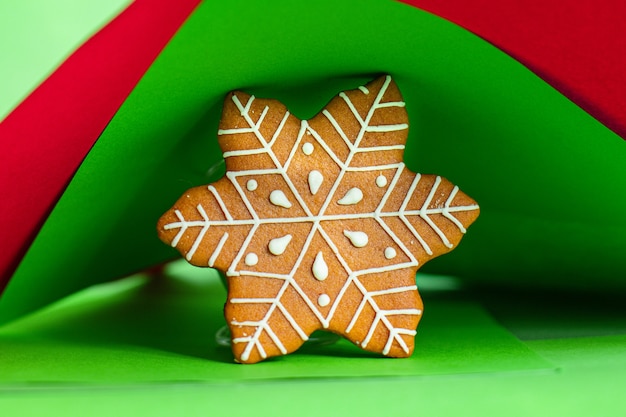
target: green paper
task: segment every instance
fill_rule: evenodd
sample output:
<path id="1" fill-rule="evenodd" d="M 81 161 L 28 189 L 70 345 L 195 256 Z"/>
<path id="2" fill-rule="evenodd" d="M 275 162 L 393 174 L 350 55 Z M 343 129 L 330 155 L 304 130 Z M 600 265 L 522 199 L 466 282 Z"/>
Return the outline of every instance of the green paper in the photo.
<path id="1" fill-rule="evenodd" d="M 376 72 L 391 72 L 404 93 L 412 125 L 406 162 L 415 170 L 444 174 L 483 204 L 481 217 L 456 251 L 426 266 L 437 272 L 462 271 L 463 281 L 604 288 L 622 288 L 624 264 L 618 249 L 624 244 L 623 195 L 623 142 L 559 95 L 518 64 L 479 39 L 435 17 L 395 2 L 370 1 L 285 3 L 204 2 L 144 78 L 93 149 L 35 243 L 0 302 L 0 322 L 8 320 L 93 283 L 109 280 L 176 255 L 154 237 L 155 219 L 187 188 L 217 178 L 223 170 L 215 139 L 222 98 L 227 90 L 238 87 L 283 100 L 301 118 L 311 117 L 338 89 L 353 88 Z M 140 275 L 86 290 L 0 329 L 0 415 L 132 416 L 283 415 L 395 415 L 560 416 L 621 415 L 626 408 L 622 387 L 626 386 L 626 337 L 614 317 L 623 317 L 623 305 L 614 303 L 604 316 L 590 313 L 602 302 L 571 304 L 569 316 L 550 316 L 564 307 L 562 293 L 555 293 L 542 303 L 526 292 L 476 293 L 457 288 L 446 276 L 418 278 L 426 307 L 413 358 L 395 360 L 372 357 L 345 343 L 301 352 L 251 366 L 231 364 L 229 349 L 217 347 L 212 336 L 223 324 L 221 312 L 225 294 L 214 271 L 178 266 L 167 280 Z M 588 324 L 578 325 L 589 315 L 622 335 L 520 341 L 501 326 L 524 338 L 558 336 L 590 333 Z M 572 196 L 562 211 L 562 195 Z M 598 206 L 602 215 L 588 215 Z"/>
<path id="2" fill-rule="evenodd" d="M 591 415 L 618 416 L 626 409 L 626 403 L 623 398 L 623 388 L 626 383 L 626 369 L 622 366 L 614 372 L 574 369 L 552 374 L 531 373 L 507 374 L 500 376 L 489 374 L 451 375 L 430 377 L 379 378 L 321 380 L 280 380 L 269 383 L 197 384 L 193 383 L 174 385 L 170 384 L 96 389 L 17 390 L 6 392 L 0 397 L 0 407 L 23 416 L 41 416 L 44 409 L 53 415 L 84 416 L 86 410 L 93 416 L 127 415 L 152 417 L 182 415 L 189 417 L 213 415 L 252 415 L 257 416 L 296 415 L 305 417 L 358 415 L 363 417 L 387 415 L 475 416 L 540 417 L 566 416 L 571 417 L 587 417 Z"/>
<path id="3" fill-rule="evenodd" d="M 0 407 L 21 416 L 42 416 L 45 410 L 51 415 L 84 416 L 87 409 L 90 416 L 130 415 L 155 417 L 181 415 L 188 417 L 205 417 L 209 415 L 251 415 L 258 416 L 295 415 L 306 417 L 358 415 L 363 417 L 389 415 L 475 416 L 540 417 L 566 416 L 571 417 L 587 417 L 591 415 L 620 416 L 626 408 L 622 389 L 626 381 L 624 374 L 574 370 L 564 375 L 520 374 L 498 377 L 482 374 L 456 376 L 396 378 L 277 381 L 266 383 L 158 385 L 101 389 L 71 389 L 15 391 L 9 392 L 0 397 Z"/>
<path id="4" fill-rule="evenodd" d="M 77 0 L 43 1 L 25 0 L 21 1 L 0 1 L 0 48 L 3 64 L 0 69 L 0 121 L 76 48 L 129 4 L 130 0 L 81 1 Z"/>
<path id="5" fill-rule="evenodd" d="M 91 284 L 110 280 L 177 256 L 155 237 L 155 221 L 187 188 L 215 180 L 223 173 L 223 161 L 215 139 L 222 100 L 228 91 L 235 88 L 282 100 L 300 118 L 312 117 L 338 90 L 352 88 L 382 71 L 392 74 L 404 95 L 411 125 L 404 161 L 414 171 L 444 175 L 479 202 L 483 211 L 456 251 L 428 263 L 423 271 L 460 276 L 467 280 L 500 284 L 625 290 L 626 259 L 621 252 L 626 242 L 626 199 L 626 143 L 507 55 L 453 24 L 401 3 L 377 0 L 336 2 L 327 0 L 312 3 L 278 1 L 267 4 L 240 2 L 204 2 L 168 45 L 116 115 L 90 153 L 15 274 L 0 302 L 0 322 L 4 322 Z"/>
<path id="6" fill-rule="evenodd" d="M 253 365 L 241 365 L 234 363 L 230 348 L 217 345 L 214 334 L 225 324 L 221 311 L 226 294 L 216 272 L 192 267 L 186 264 L 166 268 L 166 276 L 149 277 L 141 275 L 87 289 L 35 314 L 3 327 L 0 331 L 0 389 L 28 384 L 132 384 L 158 382 L 221 382 L 307 378 L 326 378 L 428 375 L 526 370 L 549 370 L 552 365 L 533 353 L 491 318 L 481 306 L 472 300 L 457 296 L 455 291 L 423 290 L 428 306 L 419 328 L 414 356 L 407 359 L 391 359 L 363 351 L 344 340 L 325 346 L 306 345 L 294 354 Z M 431 282 L 440 278 L 424 276 L 420 281 Z"/>
<path id="7" fill-rule="evenodd" d="M 378 416 L 383 415 L 454 415 L 559 416 L 620 415 L 626 408 L 622 390 L 626 383 L 626 334 L 589 337 L 547 339 L 519 342 L 497 323 L 528 312 L 519 308 L 516 292 L 473 292 L 458 286 L 453 278 L 420 275 L 418 279 L 427 306 L 425 318 L 419 329 L 416 354 L 410 359 L 371 358 L 355 349 L 335 348 L 334 352 L 311 349 L 265 363 L 245 366 L 229 362 L 227 350 L 218 351 L 212 340 L 213 332 L 223 324 L 215 316 L 223 302 L 224 292 L 215 273 L 179 263 L 167 271 L 169 278 L 138 276 L 84 290 L 56 304 L 4 327 L 0 332 L 0 410 L 11 415 L 108 416 L 112 414 L 143 416 L 175 416 L 239 415 L 272 416 L 294 413 L 299 416 L 340 415 Z M 560 306 L 568 311 L 571 300 L 533 300 L 526 325 L 549 337 L 544 318 Z M 487 315 L 483 305 L 502 303 L 496 316 Z M 562 323 L 573 329 L 580 321 L 580 316 L 573 315 Z M 623 314 L 625 307 L 614 304 L 605 313 Z M 423 373 L 415 367 L 429 360 Z M 410 369 L 389 370 L 399 364 Z M 342 350 L 343 356 L 329 356 Z"/>
<path id="8" fill-rule="evenodd" d="M 619 335 L 610 335 L 590 337 L 546 339 L 530 341 L 526 344 L 532 349 L 548 359 L 557 361 L 562 367 L 576 369 L 580 371 L 592 371 L 599 372 L 616 371 L 626 375 L 626 356 L 624 347 L 626 346 L 626 332 Z"/>
<path id="9" fill-rule="evenodd" d="M 512 300 L 508 295 L 507 291 L 496 291 L 483 287 L 475 290 L 475 296 L 490 312 L 497 317 L 499 322 L 519 338 L 526 341 L 550 338 L 580 338 L 587 337 L 626 334 L 626 312 L 623 293 L 610 294 L 595 292 L 515 290 L 516 297 Z M 536 326 L 539 321 L 542 326 Z"/>

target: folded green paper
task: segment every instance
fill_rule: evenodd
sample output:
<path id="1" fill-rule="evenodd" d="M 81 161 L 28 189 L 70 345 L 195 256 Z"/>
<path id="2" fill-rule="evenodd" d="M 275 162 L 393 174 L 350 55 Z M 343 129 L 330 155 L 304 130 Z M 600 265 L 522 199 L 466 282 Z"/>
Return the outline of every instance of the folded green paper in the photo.
<path id="1" fill-rule="evenodd" d="M 626 238 L 626 198 L 625 143 L 518 63 L 480 39 L 447 22 L 406 5 L 372 0 L 361 2 L 317 2 L 313 5 L 273 2 L 269 5 L 204 2 L 163 52 L 117 114 L 90 153 L 15 274 L 0 302 L 1 323 L 91 284 L 110 280 L 177 256 L 158 241 L 153 228 L 157 218 L 184 189 L 217 179 L 223 173 L 223 161 L 215 139 L 222 100 L 229 89 L 244 89 L 262 97 L 280 98 L 299 118 L 308 118 L 339 90 L 353 88 L 377 73 L 390 72 L 403 92 L 411 124 L 405 156 L 407 167 L 422 173 L 438 172 L 457 184 L 480 203 L 483 214 L 456 252 L 427 264 L 425 271 L 459 276 L 477 282 L 533 286 L 625 289 L 626 259 L 620 254 Z M 297 17 L 306 15 L 306 25 Z"/>
<path id="2" fill-rule="evenodd" d="M 96 286 L 78 293 L 33 315 L 4 326 L 0 332 L 0 389 L 36 383 L 48 386 L 59 384 L 131 384 L 161 382 L 201 382 L 224 383 L 235 381 L 270 380 L 290 378 L 333 378 L 430 375 L 486 372 L 549 371 L 554 366 L 534 353 L 490 317 L 480 304 L 451 290 L 437 290 L 441 277 L 425 276 L 420 279 L 428 305 L 416 339 L 416 351 L 412 357 L 405 359 L 391 359 L 363 351 L 344 340 L 326 346 L 306 345 L 294 354 L 253 365 L 236 365 L 229 347 L 218 345 L 215 336 L 225 324 L 221 311 L 225 300 L 225 292 L 216 272 L 192 267 L 179 262 L 167 268 L 164 276 L 137 275 L 118 282 Z"/>

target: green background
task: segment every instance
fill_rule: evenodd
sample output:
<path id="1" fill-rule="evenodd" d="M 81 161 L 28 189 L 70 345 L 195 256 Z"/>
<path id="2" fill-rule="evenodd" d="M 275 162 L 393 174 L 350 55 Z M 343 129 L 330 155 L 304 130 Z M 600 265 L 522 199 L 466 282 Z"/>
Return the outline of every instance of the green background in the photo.
<path id="1" fill-rule="evenodd" d="M 522 286 L 620 290 L 626 289 L 626 257 L 621 255 L 626 241 L 626 175 L 626 143 L 514 60 L 487 43 L 452 24 L 404 4 L 375 0 L 364 1 L 317 2 L 313 5 L 277 1 L 264 5 L 245 2 L 204 2 L 158 58 L 94 146 L 23 261 L 0 302 L 0 323 L 93 283 L 106 281 L 177 256 L 155 237 L 155 221 L 187 188 L 217 179 L 223 172 L 223 161 L 215 138 L 223 97 L 232 88 L 282 100 L 299 118 L 310 118 L 341 89 L 353 88 L 382 71 L 392 74 L 404 95 L 411 125 L 404 161 L 414 172 L 442 174 L 479 202 L 482 213 L 457 250 L 424 266 L 426 272 L 457 275 L 473 282 Z"/>
<path id="2" fill-rule="evenodd" d="M 72 293 L 63 301 L 0 328 L 0 409 L 24 415 L 41 415 L 43 410 L 65 414 L 210 415 L 230 410 L 268 415 L 284 409 L 298 410 L 298 415 L 341 414 L 380 415 L 429 413 L 435 415 L 607 415 L 626 409 L 622 392 L 626 382 L 624 288 L 626 183 L 624 142 L 518 63 L 475 36 L 447 22 L 401 3 L 368 0 L 301 3 L 204 2 L 179 32 L 132 93 L 90 153 L 25 258 L 0 301 L 0 322 L 6 322 Z M 224 292 L 214 272 L 175 265 L 161 277 L 133 276 L 121 281 L 77 291 L 176 257 L 176 253 L 156 239 L 155 221 L 186 188 L 219 178 L 224 166 L 214 138 L 225 92 L 235 88 L 282 100 L 299 118 L 311 118 L 338 90 L 353 88 L 382 72 L 394 75 L 407 104 L 411 125 L 405 160 L 412 170 L 446 176 L 481 204 L 481 216 L 456 251 L 424 266 L 426 273 L 455 275 L 455 279 L 431 275 L 418 279 L 425 301 L 425 317 L 418 331 L 415 356 L 405 360 L 378 359 L 342 342 L 247 367 L 231 363 L 230 352 L 215 345 L 211 337 L 222 324 Z"/>

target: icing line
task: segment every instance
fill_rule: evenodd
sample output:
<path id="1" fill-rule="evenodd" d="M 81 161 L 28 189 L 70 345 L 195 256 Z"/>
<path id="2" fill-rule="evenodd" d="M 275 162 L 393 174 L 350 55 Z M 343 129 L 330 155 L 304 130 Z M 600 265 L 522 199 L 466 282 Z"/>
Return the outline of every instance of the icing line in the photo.
<path id="1" fill-rule="evenodd" d="M 329 121 L 343 140 L 347 146 L 350 152 L 354 151 L 354 146 L 345 133 L 339 124 L 331 113 L 327 110 L 323 110 L 322 113 Z"/>
<path id="2" fill-rule="evenodd" d="M 339 95 L 346 103 L 356 119 L 360 124 L 363 128 L 367 124 L 365 120 L 361 118 L 361 117 L 357 110 L 354 106 L 352 102 L 347 95 L 343 92 L 342 91 Z M 372 106 L 368 112 L 368 117 L 370 112 L 370 111 L 375 107 Z M 368 118 L 367 116 L 366 119 Z"/>
<path id="3" fill-rule="evenodd" d="M 437 227 L 430 217 L 424 213 L 422 213 L 419 216 L 427 222 L 431 228 L 435 231 L 446 247 L 451 248 L 454 246 L 448 241 L 447 237 L 439 227 Z M 435 194 L 441 182 L 441 177 L 437 176 L 434 184 L 431 188 L 430 192 L 423 204 L 421 210 L 422 212 L 427 209 Z"/>
<path id="4" fill-rule="evenodd" d="M 403 124 L 385 125 L 373 126 L 369 126 L 364 130 L 367 132 L 389 132 L 403 130 L 408 129 L 408 124 L 404 123 Z"/>
<path id="5" fill-rule="evenodd" d="M 186 255 L 186 259 L 189 261 L 192 258 L 204 237 L 210 226 L 209 219 L 203 207 L 199 203 L 196 207 L 197 210 L 205 221 L 206 221 L 206 225 L 202 228 L 198 236 L 195 240 L 190 249 Z"/>
<path id="6" fill-rule="evenodd" d="M 208 267 L 213 267 L 213 266 L 223 247 L 229 236 L 229 235 L 226 231 L 222 236 L 208 262 Z"/>
<path id="7" fill-rule="evenodd" d="M 289 111 L 286 111 L 278 127 L 268 145 L 271 148 L 275 142 L 282 131 L 283 128 L 290 114 Z"/>
<path id="8" fill-rule="evenodd" d="M 225 216 L 229 221 L 233 220 L 233 218 L 227 208 L 224 202 L 214 186 L 211 185 L 207 187 L 209 190 L 214 196 Z"/>

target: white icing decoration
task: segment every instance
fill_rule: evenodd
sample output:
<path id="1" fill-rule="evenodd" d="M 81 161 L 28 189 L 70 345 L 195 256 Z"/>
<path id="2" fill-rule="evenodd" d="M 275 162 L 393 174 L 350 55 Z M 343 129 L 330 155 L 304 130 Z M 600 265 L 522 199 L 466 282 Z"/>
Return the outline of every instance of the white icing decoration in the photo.
<path id="1" fill-rule="evenodd" d="M 308 156 L 312 154 L 314 150 L 314 147 L 312 143 L 308 142 L 307 142 L 302 145 L 302 152 L 306 155 Z M 308 132 L 307 132 L 307 133 L 311 134 Z"/>
<path id="2" fill-rule="evenodd" d="M 323 176 L 320 171 L 314 170 L 310 171 L 308 177 L 308 182 L 311 194 L 315 195 L 319 190 L 320 187 L 324 180 Z"/>
<path id="3" fill-rule="evenodd" d="M 288 245 L 292 239 L 292 235 L 288 234 L 282 237 L 273 239 L 269 241 L 268 247 L 269 251 L 274 255 L 280 255 L 284 253 Z"/>
<path id="4" fill-rule="evenodd" d="M 376 185 L 380 188 L 385 187 L 387 184 L 387 179 L 384 175 L 380 174 L 376 179 Z"/>
<path id="5" fill-rule="evenodd" d="M 389 260 L 395 258 L 397 254 L 395 249 L 392 247 L 388 247 L 384 250 L 384 254 L 385 258 Z"/>
<path id="6" fill-rule="evenodd" d="M 349 239 L 353 246 L 358 247 L 356 248 L 361 248 L 367 245 L 368 241 L 368 236 L 366 233 L 359 231 L 354 231 L 344 230 L 343 234 Z"/>
<path id="7" fill-rule="evenodd" d="M 258 184 L 256 180 L 252 179 L 251 179 L 247 181 L 246 186 L 247 190 L 250 191 L 254 191 L 258 188 Z"/>
<path id="8" fill-rule="evenodd" d="M 330 297 L 326 294 L 321 294 L 318 298 L 318 300 L 317 301 L 319 306 L 324 307 L 331 303 L 330 302 Z"/>
<path id="9" fill-rule="evenodd" d="M 258 260 L 258 256 L 255 253 L 251 252 L 246 255 L 244 262 L 247 266 L 253 266 L 257 264 L 259 259 Z"/>
<path id="10" fill-rule="evenodd" d="M 229 236 L 229 234 L 228 233 L 224 233 L 224 234 L 218 243 L 215 249 L 208 262 L 208 267 L 213 267 L 214 263 L 222 249 L 225 243 Z"/>
<path id="11" fill-rule="evenodd" d="M 232 215 L 230 213 L 221 197 L 217 191 L 214 186 L 210 185 L 211 186 L 208 186 L 209 191 L 213 194 L 217 201 L 227 220 L 232 221 L 233 219 Z"/>
<path id="12" fill-rule="evenodd" d="M 363 192 L 359 188 L 355 187 L 347 191 L 343 198 L 336 202 L 341 205 L 354 205 L 360 202 L 363 198 Z"/>
<path id="13" fill-rule="evenodd" d="M 269 198 L 271 203 L 277 206 L 283 207 L 286 208 L 291 208 L 292 204 L 287 198 L 283 191 L 279 190 L 273 190 L 270 194 Z"/>
<path id="14" fill-rule="evenodd" d="M 364 86 L 359 86 L 358 89 L 363 92 L 363 93 L 367 95 L 369 94 L 369 90 Z"/>
<path id="15" fill-rule="evenodd" d="M 363 339 L 357 342 L 365 348 L 378 328 L 387 331 L 387 341 L 382 353 L 387 354 L 394 344 L 405 352 L 410 351 L 403 337 L 415 335 L 416 330 L 394 327 L 388 317 L 395 315 L 421 315 L 421 310 L 414 308 L 381 308 L 377 297 L 416 291 L 415 285 L 370 291 L 363 285 L 361 277 L 418 266 L 418 260 L 386 223 L 386 218 L 399 218 L 411 233 L 411 242 L 418 242 L 426 253 L 432 254 L 431 249 L 409 221 L 410 217 L 420 217 L 432 228 L 446 246 L 450 243 L 442 230 L 431 220 L 431 216 L 444 216 L 464 234 L 466 229 L 454 214 L 479 209 L 478 205 L 452 206 L 458 188 L 454 187 L 445 203 L 431 206 L 441 180 L 438 176 L 421 208 L 407 207 L 421 177 L 417 174 L 407 192 L 403 191 L 404 198 L 399 208 L 389 211 L 385 207 L 406 167 L 401 161 L 371 166 L 355 166 L 351 164 L 355 155 L 364 152 L 381 152 L 405 148 L 403 144 L 360 147 L 361 141 L 368 132 L 391 132 L 407 129 L 408 125 L 404 123 L 389 125 L 371 125 L 373 114 L 381 108 L 404 107 L 403 101 L 382 101 L 392 79 L 388 75 L 379 90 L 365 92 L 367 86 L 360 89 L 363 93 L 376 95 L 366 115 L 362 117 L 346 93 L 338 94 L 361 127 L 355 137 L 348 138 L 341 125 L 326 108 L 322 112 L 348 149 L 348 156 L 338 156 L 319 134 L 306 121 L 302 121 L 298 135 L 285 162 L 276 155 L 272 146 L 277 141 L 290 115 L 287 111 L 271 139 L 264 137 L 261 127 L 270 108 L 266 106 L 257 119 L 250 116 L 254 95 L 243 104 L 236 93 L 230 97 L 243 118 L 243 127 L 218 130 L 219 135 L 251 134 L 258 140 L 257 148 L 224 151 L 224 158 L 264 154 L 272 161 L 274 168 L 253 169 L 226 173 L 226 177 L 235 189 L 251 217 L 234 219 L 216 189 L 211 184 L 208 188 L 214 196 L 226 219 L 209 219 L 201 203 L 196 207 L 197 212 L 186 217 L 180 210 L 174 210 L 175 220 L 164 226 L 164 230 L 178 230 L 171 243 L 174 248 L 191 229 L 194 242 L 186 257 L 190 258 L 203 241 L 209 227 L 247 226 L 249 231 L 226 272 L 227 276 L 240 276 L 239 265 L 260 226 L 306 223 L 311 227 L 291 272 L 282 274 L 260 271 L 245 271 L 248 276 L 279 280 L 282 284 L 276 296 L 259 298 L 232 298 L 228 301 L 233 304 L 261 304 L 269 307 L 266 314 L 258 319 L 245 321 L 231 320 L 232 325 L 249 327 L 254 330 L 232 340 L 234 344 L 245 344 L 240 360 L 247 361 L 254 349 L 262 359 L 268 356 L 259 340 L 269 337 L 281 353 L 288 352 L 270 325 L 274 313 L 279 312 L 304 342 L 309 337 L 283 303 L 282 297 L 287 292 L 298 294 L 323 327 L 328 328 L 342 299 L 349 287 L 361 293 L 362 299 L 345 331 L 348 335 L 361 317 L 363 311 L 373 311 L 376 317 Z M 325 223 L 368 219 L 377 223 L 388 235 L 407 260 L 394 264 L 355 271 L 350 266 L 324 228 Z M 321 236 L 348 277 L 338 292 L 333 305 L 325 315 L 319 310 L 319 306 L 296 281 L 294 274 L 307 259 L 304 255 L 310 249 L 315 236 Z M 315 152 L 324 152 L 340 168 L 320 209 L 313 213 L 301 196 L 287 173 L 296 153 L 300 149 L 305 152 L 303 140 L 309 134 L 315 141 Z M 338 188 L 342 186 L 344 176 L 349 172 L 379 172 L 383 170 L 396 170 L 376 209 L 365 213 L 328 214 L 327 210 Z M 304 213 L 303 217 L 281 218 L 261 218 L 238 180 L 240 176 L 258 176 L 279 175 Z M 221 249 L 229 237 L 224 233 L 210 259 L 211 264 L 226 252 Z M 318 262 L 317 275 L 324 268 Z M 319 251 L 316 258 L 323 258 Z"/>
<path id="16" fill-rule="evenodd" d="M 312 271 L 314 276 L 317 280 L 321 281 L 325 280 L 328 276 L 329 270 L 328 272 L 328 267 L 323 257 L 322 252 L 318 252 L 313 263 L 312 267 Z"/>

